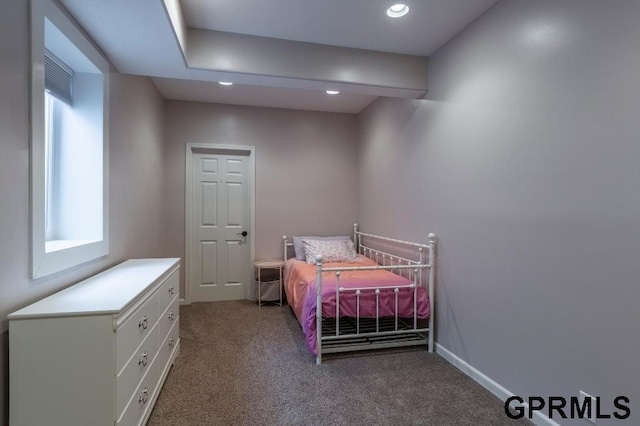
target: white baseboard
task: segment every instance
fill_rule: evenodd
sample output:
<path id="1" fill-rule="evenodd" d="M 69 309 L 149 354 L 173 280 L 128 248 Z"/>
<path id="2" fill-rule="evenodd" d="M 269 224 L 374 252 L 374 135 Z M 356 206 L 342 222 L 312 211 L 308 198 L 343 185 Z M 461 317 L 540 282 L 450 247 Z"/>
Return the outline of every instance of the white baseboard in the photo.
<path id="1" fill-rule="evenodd" d="M 507 389 L 484 374 L 450 351 L 439 344 L 436 344 L 436 352 L 446 360 L 470 377 L 504 402 L 507 399 L 515 394 Z M 536 426 L 560 426 L 559 424 L 542 413 L 537 410 L 531 420 Z M 522 405 L 528 410 L 528 405 L 526 402 Z"/>
<path id="2" fill-rule="evenodd" d="M 187 303 L 185 299 L 179 299 L 179 305 L 187 305 L 190 303 Z"/>

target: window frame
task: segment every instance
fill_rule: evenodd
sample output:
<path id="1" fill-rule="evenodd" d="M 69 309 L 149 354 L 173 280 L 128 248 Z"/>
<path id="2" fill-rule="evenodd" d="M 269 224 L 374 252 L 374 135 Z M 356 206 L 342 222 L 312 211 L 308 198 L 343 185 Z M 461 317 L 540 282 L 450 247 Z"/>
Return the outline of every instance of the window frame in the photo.
<path id="1" fill-rule="evenodd" d="M 44 106 L 45 114 L 44 151 L 45 156 L 44 159 L 45 165 L 44 169 L 45 175 L 44 199 L 45 217 L 45 241 L 52 239 L 53 235 L 53 223 L 55 219 L 53 210 L 55 185 L 54 166 L 56 155 L 55 151 L 57 138 L 56 132 L 58 131 L 56 123 L 58 116 L 56 103 L 57 99 L 49 93 L 45 93 L 45 102 Z"/>
<path id="2" fill-rule="evenodd" d="M 30 4 L 31 22 L 30 42 L 31 78 L 31 214 L 31 275 L 35 279 L 50 275 L 108 255 L 109 251 L 109 82 L 110 64 L 70 16 L 51 0 L 32 0 Z M 45 45 L 45 19 L 50 22 L 89 60 L 96 66 L 103 76 L 103 138 L 102 142 L 103 162 L 102 190 L 103 195 L 102 228 L 102 240 L 79 242 L 69 240 L 57 245 L 62 248 L 47 252 L 46 245 L 47 238 L 45 226 L 46 193 L 45 180 L 45 96 L 44 67 Z"/>

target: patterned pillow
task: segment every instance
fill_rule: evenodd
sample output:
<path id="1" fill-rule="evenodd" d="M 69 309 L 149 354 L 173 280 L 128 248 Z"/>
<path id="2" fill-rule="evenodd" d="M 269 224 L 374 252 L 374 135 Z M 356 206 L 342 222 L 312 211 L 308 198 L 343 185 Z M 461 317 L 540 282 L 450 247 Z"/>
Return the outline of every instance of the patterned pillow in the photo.
<path id="1" fill-rule="evenodd" d="M 302 239 L 307 264 L 314 264 L 316 261 L 316 256 L 321 254 L 323 262 L 344 262 L 356 260 L 355 251 L 356 250 L 350 251 L 346 240 L 322 240 Z"/>
<path id="2" fill-rule="evenodd" d="M 347 240 L 343 241 L 345 244 L 349 253 L 353 260 L 357 260 L 358 258 L 358 254 L 355 248 L 355 245 L 353 241 L 350 239 Z"/>
<path id="3" fill-rule="evenodd" d="M 305 261 L 306 260 L 303 243 L 302 242 L 303 239 L 312 240 L 350 240 L 350 236 L 331 236 L 327 237 L 309 236 L 293 236 L 293 245 L 295 254 L 297 260 L 301 260 Z"/>

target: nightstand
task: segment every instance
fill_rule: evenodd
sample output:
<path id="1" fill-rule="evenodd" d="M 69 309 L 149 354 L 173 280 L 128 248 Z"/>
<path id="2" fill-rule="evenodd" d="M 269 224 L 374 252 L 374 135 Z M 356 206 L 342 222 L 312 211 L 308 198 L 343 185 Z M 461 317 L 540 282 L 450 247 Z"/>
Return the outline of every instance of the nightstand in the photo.
<path id="1" fill-rule="evenodd" d="M 263 270 L 278 270 L 278 284 L 279 298 L 278 300 L 279 306 L 282 306 L 282 289 L 283 269 L 285 265 L 285 262 L 281 260 L 258 260 L 254 262 L 254 266 L 257 270 L 257 276 L 256 280 L 258 285 L 258 305 L 262 307 L 262 298 Z M 268 282 L 275 282 L 275 280 L 272 280 Z"/>

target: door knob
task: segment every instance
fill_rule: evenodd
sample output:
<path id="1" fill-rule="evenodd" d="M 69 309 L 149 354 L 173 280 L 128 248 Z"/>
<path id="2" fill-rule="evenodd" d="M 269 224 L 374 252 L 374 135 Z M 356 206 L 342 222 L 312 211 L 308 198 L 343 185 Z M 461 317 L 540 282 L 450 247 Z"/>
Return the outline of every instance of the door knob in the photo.
<path id="1" fill-rule="evenodd" d="M 249 234 L 248 233 L 247 231 L 242 231 L 242 232 L 237 234 L 238 236 L 242 236 L 245 237 Z"/>

